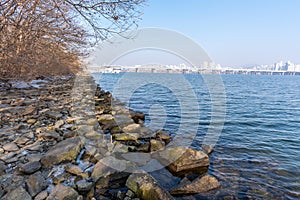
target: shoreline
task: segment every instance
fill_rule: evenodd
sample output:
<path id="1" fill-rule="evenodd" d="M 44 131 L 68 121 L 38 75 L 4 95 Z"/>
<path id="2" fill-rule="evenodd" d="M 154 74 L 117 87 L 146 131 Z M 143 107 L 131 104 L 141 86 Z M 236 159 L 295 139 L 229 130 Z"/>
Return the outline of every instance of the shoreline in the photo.
<path id="1" fill-rule="evenodd" d="M 126 110 L 122 105 L 114 104 L 114 108 L 111 108 L 112 95 L 108 92 L 103 91 L 91 76 L 85 74 L 76 78 L 72 77 L 57 79 L 39 83 L 39 87 L 22 88 L 18 89 L 10 87 L 0 91 L 2 95 L 0 113 L 1 113 L 0 136 L 1 143 L 0 148 L 0 196 L 4 199 L 51 199 L 55 198 L 90 199 L 152 199 L 154 194 L 159 199 L 172 199 L 176 196 L 187 195 L 205 191 L 199 190 L 199 186 L 211 190 L 219 187 L 220 185 L 216 178 L 205 174 L 209 165 L 209 159 L 206 153 L 188 148 L 168 145 L 172 139 L 169 134 L 162 130 L 153 131 L 144 126 L 145 114 Z M 166 189 L 147 172 L 139 170 L 152 159 L 157 161 L 168 169 L 180 181 L 171 189 Z M 118 170 L 119 166 L 126 164 L 125 170 Z M 134 155 L 138 153 L 133 157 L 124 159 L 124 155 Z M 201 174 L 202 175 L 191 178 L 189 174 Z M 151 187 L 142 187 L 145 185 L 151 185 Z"/>

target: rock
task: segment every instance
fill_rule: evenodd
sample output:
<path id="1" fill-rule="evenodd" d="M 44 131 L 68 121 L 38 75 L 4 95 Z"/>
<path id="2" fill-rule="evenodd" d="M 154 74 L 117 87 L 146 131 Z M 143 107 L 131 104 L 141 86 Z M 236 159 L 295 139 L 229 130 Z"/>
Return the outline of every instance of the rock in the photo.
<path id="1" fill-rule="evenodd" d="M 217 188 L 220 187 L 220 183 L 218 181 L 215 177 L 208 175 L 204 175 L 206 176 L 196 178 L 194 181 L 185 183 L 186 184 L 181 184 L 175 188 L 170 191 L 171 194 L 176 195 L 187 195 L 201 193 L 207 192 L 209 191 Z"/>
<path id="2" fill-rule="evenodd" d="M 136 152 L 129 152 L 131 153 L 123 154 L 122 153 L 122 157 L 129 161 L 133 162 L 134 163 L 138 166 L 145 166 L 151 159 L 151 157 L 149 153 L 144 153 L 140 152 L 134 153 Z"/>
<path id="3" fill-rule="evenodd" d="M 0 176 L 6 173 L 5 172 L 5 171 L 7 167 L 4 163 L 5 162 L 0 161 Z"/>
<path id="4" fill-rule="evenodd" d="M 171 142 L 170 141 L 170 135 L 164 131 L 162 130 L 158 130 L 156 133 L 156 138 L 164 141 L 167 143 Z"/>
<path id="5" fill-rule="evenodd" d="M 114 140 L 119 141 L 126 141 L 133 140 L 137 140 L 138 138 L 136 134 L 125 133 L 121 133 L 119 134 L 114 134 L 113 136 Z"/>
<path id="6" fill-rule="evenodd" d="M 48 196 L 48 192 L 45 190 L 41 192 L 33 199 L 36 200 L 45 200 Z"/>
<path id="7" fill-rule="evenodd" d="M 122 129 L 124 131 L 122 132 L 129 133 L 136 133 L 141 132 L 138 130 L 142 127 L 138 124 L 131 124 L 127 126 Z"/>
<path id="8" fill-rule="evenodd" d="M 39 133 L 38 134 L 38 138 L 41 139 L 45 140 L 48 139 L 52 139 L 57 140 L 60 136 L 60 134 L 52 130 L 44 130 Z"/>
<path id="9" fill-rule="evenodd" d="M 32 200 L 31 196 L 28 193 L 22 186 L 20 186 L 15 189 L 11 191 L 4 196 L 3 195 L 2 200 Z"/>
<path id="10" fill-rule="evenodd" d="M 147 200 L 159 200 L 163 199 L 166 200 L 170 199 L 174 199 L 169 193 L 159 186 L 159 185 L 155 179 L 150 175 L 144 171 L 137 171 L 132 174 L 131 174 L 127 180 L 126 185 L 129 189 L 133 191 L 139 198 Z"/>
<path id="11" fill-rule="evenodd" d="M 108 114 L 104 114 L 97 117 L 97 118 L 99 122 L 110 121 L 114 120 L 114 117 L 112 115 Z"/>
<path id="12" fill-rule="evenodd" d="M 65 168 L 66 171 L 71 174 L 77 175 L 81 175 L 83 172 L 83 171 L 79 166 L 73 165 L 67 165 Z"/>
<path id="13" fill-rule="evenodd" d="M 8 143 L 3 146 L 3 149 L 6 151 L 12 152 L 17 151 L 19 150 L 18 146 L 13 142 L 9 143 Z"/>
<path id="14" fill-rule="evenodd" d="M 57 144 L 46 153 L 41 159 L 41 163 L 46 167 L 48 167 L 59 164 L 63 162 L 75 160 L 85 142 L 84 141 L 81 137 L 76 137 L 74 138 L 70 138 L 60 142 Z"/>
<path id="15" fill-rule="evenodd" d="M 133 198 L 135 196 L 134 192 L 133 192 L 130 190 L 129 190 L 126 192 L 126 196 L 130 198 Z"/>
<path id="16" fill-rule="evenodd" d="M 21 111 L 21 115 L 24 115 L 22 116 L 33 114 L 36 109 L 35 107 L 31 106 L 27 107 L 22 113 Z"/>
<path id="17" fill-rule="evenodd" d="M 79 192 L 86 192 L 90 190 L 91 190 L 91 189 L 93 186 L 93 182 L 90 182 L 86 180 L 81 180 L 77 182 L 76 185 Z"/>
<path id="18" fill-rule="evenodd" d="M 62 118 L 62 114 L 58 112 L 49 111 L 45 113 L 46 116 L 57 120 L 58 119 Z"/>
<path id="19" fill-rule="evenodd" d="M 55 123 L 54 128 L 57 129 L 64 125 L 64 121 L 63 120 L 59 120 Z"/>
<path id="20" fill-rule="evenodd" d="M 150 142 L 146 142 L 142 144 L 137 147 L 137 151 L 140 152 L 148 153 L 150 150 Z"/>
<path id="21" fill-rule="evenodd" d="M 158 154 L 159 155 L 157 159 L 164 165 L 168 166 L 168 168 L 171 172 L 180 176 L 180 175 L 184 174 L 184 175 L 192 173 L 198 173 L 200 174 L 206 171 L 210 163 L 208 155 L 201 151 L 198 151 L 190 148 L 179 146 L 175 147 L 168 148 Z"/>
<path id="22" fill-rule="evenodd" d="M 41 172 L 38 172 L 34 174 L 29 176 L 28 180 L 26 181 L 27 189 L 31 196 L 33 197 L 35 196 L 43 190 L 47 188 L 47 183 L 44 177 L 43 177 Z"/>
<path id="23" fill-rule="evenodd" d="M 77 192 L 72 188 L 67 186 L 61 185 L 63 184 L 59 184 L 57 185 L 56 185 L 48 197 L 47 200 L 76 200 L 79 196 Z"/>
<path id="24" fill-rule="evenodd" d="M 145 114 L 141 112 L 131 112 L 130 114 L 132 119 L 133 119 L 134 122 L 138 124 L 140 121 L 145 121 Z"/>
<path id="25" fill-rule="evenodd" d="M 35 172 L 41 168 L 41 163 L 38 161 L 33 161 L 35 162 L 30 162 L 23 165 L 18 169 L 23 173 L 27 174 L 31 174 Z"/>
<path id="26" fill-rule="evenodd" d="M 126 177 L 130 174 L 127 172 L 129 172 L 134 170 L 136 166 L 135 166 L 130 162 L 122 160 L 119 160 L 113 157 L 106 157 L 98 161 L 94 167 L 91 177 L 94 182 L 96 182 L 101 178 L 106 178 L 113 175 L 116 176 L 122 177 Z"/>
<path id="27" fill-rule="evenodd" d="M 28 119 L 27 122 L 29 124 L 33 124 L 38 120 L 34 119 Z"/>
<path id="28" fill-rule="evenodd" d="M 165 143 L 162 141 L 151 139 L 150 142 L 150 151 L 152 152 L 160 150 L 163 150 L 165 146 Z"/>

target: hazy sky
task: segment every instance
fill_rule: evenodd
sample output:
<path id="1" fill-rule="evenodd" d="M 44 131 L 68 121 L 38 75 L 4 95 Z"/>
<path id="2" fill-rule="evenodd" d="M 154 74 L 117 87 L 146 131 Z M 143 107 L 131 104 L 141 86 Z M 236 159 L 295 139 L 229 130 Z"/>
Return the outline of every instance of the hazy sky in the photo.
<path id="1" fill-rule="evenodd" d="M 140 27 L 154 27 L 165 28 L 177 31 L 191 38 L 201 45 L 215 62 L 227 66 L 241 66 L 251 64 L 271 64 L 280 60 L 290 60 L 300 64 L 300 0 L 188 0 L 149 0 L 148 5 L 144 10 L 143 20 L 140 23 Z"/>

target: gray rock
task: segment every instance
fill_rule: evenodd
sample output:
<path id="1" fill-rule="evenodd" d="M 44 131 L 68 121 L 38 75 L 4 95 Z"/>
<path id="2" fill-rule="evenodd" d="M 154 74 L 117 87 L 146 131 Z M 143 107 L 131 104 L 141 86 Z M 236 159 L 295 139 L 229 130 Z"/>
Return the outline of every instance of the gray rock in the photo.
<path id="1" fill-rule="evenodd" d="M 6 173 L 5 172 L 5 171 L 7 167 L 4 163 L 5 162 L 0 161 L 0 176 Z"/>
<path id="2" fill-rule="evenodd" d="M 39 193 L 39 194 L 35 196 L 34 200 L 45 200 L 48 196 L 48 192 L 45 190 Z"/>
<path id="3" fill-rule="evenodd" d="M 140 131 L 139 129 L 142 127 L 138 124 L 131 124 L 127 126 L 122 129 L 124 131 L 122 132 L 129 133 L 136 133 Z"/>
<path id="4" fill-rule="evenodd" d="M 129 189 L 126 193 L 126 196 L 130 197 L 128 198 L 133 198 L 135 196 L 134 192 L 133 192 L 130 190 Z"/>
<path id="5" fill-rule="evenodd" d="M 170 191 L 171 194 L 178 195 L 184 195 L 202 193 L 207 192 L 209 191 L 217 188 L 220 187 L 220 184 L 216 178 L 209 175 L 204 175 L 206 176 L 196 178 L 194 181 L 190 182 L 183 183 L 178 186 Z"/>
<path id="6" fill-rule="evenodd" d="M 35 162 L 30 162 L 23 165 L 19 168 L 20 171 L 26 174 L 31 174 L 35 172 L 41 168 L 41 163 L 38 161 L 33 161 Z"/>
<path id="7" fill-rule="evenodd" d="M 3 195 L 2 200 L 32 200 L 32 198 L 31 197 L 23 187 L 20 186 L 15 189 L 11 191 L 4 196 Z"/>
<path id="8" fill-rule="evenodd" d="M 132 162 L 121 160 L 119 160 L 113 157 L 106 157 L 98 161 L 94 167 L 91 177 L 94 182 L 96 182 L 101 178 L 106 178 L 112 176 L 125 177 L 129 175 L 128 171 L 129 172 L 134 170 L 136 166 L 131 163 Z"/>
<path id="9" fill-rule="evenodd" d="M 80 151 L 85 143 L 83 138 L 79 137 L 74 137 L 76 138 L 70 138 L 60 142 L 57 144 L 46 153 L 41 159 L 41 163 L 46 167 L 48 167 L 59 164 L 63 162 L 75 160 Z"/>
<path id="10" fill-rule="evenodd" d="M 62 114 L 58 112 L 49 111 L 45 113 L 46 116 L 54 119 L 58 119 L 62 118 Z"/>
<path id="11" fill-rule="evenodd" d="M 90 190 L 91 190 L 91 189 L 93 186 L 93 182 L 90 182 L 86 180 L 81 180 L 76 183 L 76 184 L 78 191 L 82 192 L 86 192 Z"/>
<path id="12" fill-rule="evenodd" d="M 54 131 L 50 130 L 44 130 L 39 133 L 38 134 L 38 138 L 41 139 L 45 140 L 46 139 L 52 139 L 57 140 L 60 136 L 60 134 Z"/>
<path id="13" fill-rule="evenodd" d="M 57 185 L 56 185 L 48 197 L 47 200 L 76 200 L 79 196 L 77 192 L 72 188 L 67 186 L 61 185 L 63 184 L 59 184 Z"/>
<path id="14" fill-rule="evenodd" d="M 126 185 L 129 189 L 133 191 L 139 198 L 147 200 L 159 200 L 163 199 L 166 200 L 170 199 L 174 199 L 168 192 L 161 187 L 159 185 L 155 179 L 144 171 L 137 171 L 132 174 L 131 174 L 127 180 Z"/>
<path id="15" fill-rule="evenodd" d="M 6 151 L 12 152 L 17 151 L 19 150 L 18 146 L 13 142 L 5 144 L 2 148 Z"/>
<path id="16" fill-rule="evenodd" d="M 38 172 L 34 174 L 29 176 L 28 180 L 26 181 L 27 189 L 31 196 L 33 197 L 35 196 L 43 190 L 47 188 L 47 183 L 44 177 L 43 177 L 41 172 Z"/>

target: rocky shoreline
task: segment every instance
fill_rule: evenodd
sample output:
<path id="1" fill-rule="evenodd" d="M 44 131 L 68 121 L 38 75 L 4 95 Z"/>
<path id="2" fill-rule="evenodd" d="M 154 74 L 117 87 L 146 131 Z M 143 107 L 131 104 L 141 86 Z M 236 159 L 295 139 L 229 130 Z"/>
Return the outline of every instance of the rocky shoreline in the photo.
<path id="1" fill-rule="evenodd" d="M 172 139 L 168 133 L 163 130 L 151 130 L 143 125 L 145 114 L 126 109 L 121 102 L 115 101 L 110 93 L 104 91 L 97 85 L 92 77 L 86 74 L 75 77 L 58 78 L 39 82 L 38 86 L 31 86 L 19 88 L 1 84 L 0 115 L 1 119 L 0 126 L 0 198 L 10 200 L 21 200 L 33 199 L 38 200 L 49 199 L 118 199 L 122 200 L 139 199 L 180 199 L 183 195 L 185 199 L 193 199 L 192 194 L 203 193 L 217 188 L 221 185 L 216 178 L 207 174 L 207 170 L 209 166 L 209 148 L 204 152 L 172 144 Z M 177 178 L 177 184 L 171 188 L 167 188 L 148 172 L 150 168 L 157 165 L 166 166 L 165 170 Z"/>

